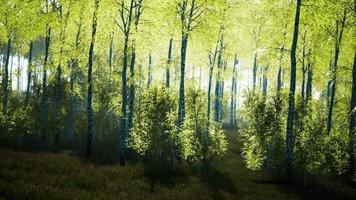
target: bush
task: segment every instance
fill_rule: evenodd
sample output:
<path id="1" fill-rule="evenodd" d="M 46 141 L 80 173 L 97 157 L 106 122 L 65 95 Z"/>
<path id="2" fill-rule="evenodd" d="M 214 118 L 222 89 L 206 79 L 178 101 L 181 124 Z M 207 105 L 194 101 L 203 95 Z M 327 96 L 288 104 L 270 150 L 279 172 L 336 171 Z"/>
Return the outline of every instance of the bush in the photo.
<path id="1" fill-rule="evenodd" d="M 134 125 L 131 131 L 130 137 L 128 141 L 128 146 L 130 147 L 140 154 L 150 158 L 155 161 L 159 162 L 163 159 L 167 159 L 170 154 L 172 145 L 177 144 L 176 133 L 177 132 L 175 119 L 177 115 L 177 107 L 175 95 L 163 87 L 157 87 L 153 86 L 147 92 L 143 93 L 141 101 L 141 110 L 137 110 L 135 114 Z"/>
<path id="2" fill-rule="evenodd" d="M 277 172 L 280 173 L 280 169 L 282 169 L 284 158 L 284 152 L 285 142 L 284 138 L 285 134 L 285 126 L 286 118 L 285 120 L 286 106 L 285 97 L 280 94 L 273 96 L 265 96 L 251 92 L 247 92 L 246 97 L 245 106 L 242 112 L 244 122 L 246 126 L 242 128 L 242 134 L 241 136 L 243 144 L 242 153 L 248 168 L 255 170 L 264 169 L 268 172 L 273 173 Z"/>
<path id="3" fill-rule="evenodd" d="M 137 110 L 135 114 L 134 125 L 131 131 L 130 139 L 128 141 L 128 146 L 147 159 L 157 167 L 171 162 L 172 150 L 176 151 L 177 155 L 191 162 L 211 159 L 223 155 L 227 150 L 227 142 L 221 124 L 217 124 L 211 121 L 207 124 L 206 105 L 206 95 L 203 91 L 192 88 L 188 88 L 186 98 L 186 111 L 184 124 L 181 131 L 176 127 L 177 111 L 177 105 L 178 99 L 176 94 L 171 92 L 164 87 L 158 87 L 154 86 L 150 90 L 143 94 L 140 104 L 141 110 Z M 207 125 L 209 125 L 209 129 L 207 131 Z"/>
<path id="4" fill-rule="evenodd" d="M 208 160 L 218 157 L 224 154 L 227 150 L 227 142 L 224 133 L 222 129 L 222 125 L 211 120 L 208 123 L 207 113 L 206 94 L 201 90 L 191 87 L 187 89 L 186 102 L 186 116 L 182 132 L 179 136 L 182 147 L 181 150 L 183 157 L 191 161 Z"/>

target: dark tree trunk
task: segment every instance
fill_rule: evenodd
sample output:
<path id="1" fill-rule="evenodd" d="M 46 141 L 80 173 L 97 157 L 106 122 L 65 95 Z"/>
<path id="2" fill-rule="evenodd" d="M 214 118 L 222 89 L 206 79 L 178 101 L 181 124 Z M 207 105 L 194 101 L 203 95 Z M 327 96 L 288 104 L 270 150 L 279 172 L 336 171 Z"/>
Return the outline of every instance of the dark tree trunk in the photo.
<path id="1" fill-rule="evenodd" d="M 220 119 L 221 119 L 220 114 L 221 116 L 221 94 L 222 84 L 221 75 L 223 66 L 222 56 L 223 46 L 223 42 L 221 39 L 218 55 L 217 62 L 218 72 L 216 80 L 215 93 L 215 116 L 214 118 L 215 122 L 221 122 Z"/>
<path id="2" fill-rule="evenodd" d="M 127 109 L 127 77 L 128 55 L 128 46 L 131 27 L 133 8 L 134 10 L 134 0 L 131 0 L 129 11 L 128 18 L 125 24 L 127 24 L 127 27 L 125 27 L 124 34 L 125 39 L 124 40 L 123 58 L 122 73 L 122 89 L 121 94 L 122 92 L 121 112 L 122 114 L 120 122 L 120 130 L 119 143 L 120 151 L 119 149 L 120 157 L 120 165 L 125 167 L 126 163 L 126 144 L 125 144 L 127 136 L 127 114 L 128 116 Z M 126 12 L 123 9 L 122 12 Z"/>
<path id="3" fill-rule="evenodd" d="M 219 38 L 218 37 L 218 41 L 216 44 L 215 51 L 210 53 L 209 58 L 209 77 L 208 84 L 207 103 L 207 117 L 205 134 L 204 139 L 204 143 L 205 145 L 204 154 L 207 150 L 207 145 L 209 144 L 210 140 L 209 134 L 210 128 L 211 107 L 211 98 L 212 82 L 213 74 L 215 63 L 220 38 Z M 219 36 L 220 37 L 220 34 Z"/>
<path id="4" fill-rule="evenodd" d="M 297 63 L 296 56 L 296 52 L 298 40 L 299 25 L 301 4 L 302 0 L 297 0 L 297 4 L 296 8 L 294 28 L 293 38 L 291 52 L 291 65 L 290 88 L 289 95 L 288 116 L 287 120 L 286 143 L 286 179 L 288 183 L 291 183 L 293 178 L 293 170 L 292 166 L 293 162 L 293 127 L 295 115 L 295 99 L 296 77 L 296 67 Z"/>
<path id="5" fill-rule="evenodd" d="M 62 130 L 61 129 L 61 120 L 62 92 L 62 59 L 64 47 L 65 37 L 65 33 L 67 25 L 67 21 L 69 17 L 70 10 L 67 11 L 64 17 L 63 18 L 63 13 L 62 6 L 59 7 L 60 27 L 61 27 L 60 34 L 60 41 L 61 39 L 59 58 L 60 58 L 56 71 L 56 80 L 55 101 L 55 130 L 55 144 L 59 144 L 61 138 L 60 138 Z M 69 5 L 69 9 L 72 8 Z"/>
<path id="6" fill-rule="evenodd" d="M 268 79 L 266 73 L 266 69 L 264 69 L 263 72 L 263 78 L 262 78 L 263 80 L 262 87 L 263 85 L 262 90 L 262 94 L 265 96 L 267 96 L 268 83 Z"/>
<path id="7" fill-rule="evenodd" d="M 280 93 L 282 86 L 282 70 L 281 66 L 279 66 L 277 78 L 277 92 Z"/>
<path id="8" fill-rule="evenodd" d="M 235 104 L 235 100 L 236 96 L 235 90 L 236 84 L 235 85 L 236 79 L 236 68 L 238 63 L 237 59 L 237 55 L 235 55 L 233 70 L 232 78 L 231 91 L 230 108 L 230 126 L 235 126 L 235 115 L 234 113 L 236 112 L 234 104 Z"/>
<path id="9" fill-rule="evenodd" d="M 27 84 L 26 93 L 25 102 L 25 106 L 27 107 L 29 102 L 30 90 L 31 83 L 32 69 L 32 53 L 33 47 L 33 43 L 31 40 L 29 50 L 28 67 L 27 72 L 28 70 Z M 18 80 L 19 82 L 19 79 Z"/>
<path id="10" fill-rule="evenodd" d="M 78 59 L 76 58 L 72 58 L 72 60 L 70 64 L 69 63 L 70 71 L 70 88 L 68 104 L 68 109 L 67 130 L 67 140 L 68 142 L 72 142 L 74 133 L 74 103 L 75 105 L 74 98 L 74 87 L 76 79 L 76 72 L 78 65 Z M 80 49 L 80 36 L 82 28 L 82 24 L 84 8 L 83 6 L 80 11 L 80 17 L 78 25 L 78 29 L 76 35 L 75 44 L 77 53 Z"/>
<path id="11" fill-rule="evenodd" d="M 332 82 L 330 78 L 327 83 L 326 97 L 325 95 L 326 99 L 327 108 L 328 110 L 330 102 L 331 90 L 331 84 Z M 333 68 L 332 59 L 332 52 L 331 55 L 329 65 L 329 72 L 331 72 Z"/>
<path id="12" fill-rule="evenodd" d="M 92 155 L 92 150 L 93 130 L 92 107 L 92 93 L 93 89 L 92 76 L 93 58 L 94 54 L 94 47 L 96 34 L 97 24 L 97 14 L 99 6 L 99 0 L 95 0 L 95 5 L 92 22 L 92 29 L 91 40 L 89 49 L 88 64 L 88 80 L 87 78 L 88 84 L 87 105 L 87 127 L 88 125 L 87 134 L 87 153 L 86 151 L 87 157 L 91 157 Z"/>
<path id="13" fill-rule="evenodd" d="M 72 142 L 73 138 L 74 120 L 74 85 L 76 76 L 74 71 L 77 67 L 78 66 L 78 62 L 76 58 L 71 61 L 72 62 L 68 64 L 70 69 L 70 87 L 68 103 L 68 110 L 67 125 L 66 129 L 67 133 L 66 134 L 66 138 L 67 142 Z"/>
<path id="14" fill-rule="evenodd" d="M 51 38 L 51 29 L 49 26 L 45 42 L 45 54 L 43 68 L 42 90 L 42 96 L 41 103 L 42 113 L 41 118 L 42 124 L 41 122 L 42 127 L 42 131 L 41 136 L 44 141 L 46 140 L 46 128 L 48 120 L 48 109 L 47 90 L 47 67 L 49 54 L 49 50 Z"/>
<path id="15" fill-rule="evenodd" d="M 349 156 L 350 154 L 349 163 L 349 171 L 351 174 L 354 173 L 355 169 L 355 157 L 354 153 L 355 149 L 355 143 L 356 123 L 356 48 L 354 51 L 354 61 L 352 71 L 352 91 L 350 103 L 350 109 L 351 115 L 350 113 L 349 132 Z"/>
<path id="16" fill-rule="evenodd" d="M 169 44 L 168 54 L 168 58 L 166 72 L 166 87 L 169 88 L 170 86 L 170 68 L 172 61 L 172 46 L 173 40 L 171 37 Z"/>
<path id="17" fill-rule="evenodd" d="M 226 73 L 227 62 L 226 59 L 224 63 L 223 61 L 223 74 L 221 78 L 221 82 L 220 93 L 219 91 L 220 95 L 220 99 L 219 114 L 220 112 L 219 117 L 219 121 L 222 122 L 223 120 L 223 101 L 225 85 L 225 81 L 224 77 Z"/>
<path id="18" fill-rule="evenodd" d="M 178 127 L 181 128 L 182 128 L 185 116 L 185 73 L 186 57 L 186 53 L 188 41 L 188 33 L 182 33 L 181 56 L 181 61 L 180 72 L 181 70 L 180 77 L 179 95 L 178 114 Z"/>
<path id="19" fill-rule="evenodd" d="M 342 20 L 341 23 L 341 29 L 339 34 L 339 22 L 337 19 L 336 24 L 336 36 L 334 61 L 333 65 L 332 74 L 331 91 L 330 101 L 328 111 L 327 131 L 328 135 L 330 133 L 332 126 L 332 118 L 333 110 L 335 99 L 336 90 L 337 78 L 337 71 L 340 48 L 342 40 L 343 33 L 346 21 L 346 11 L 344 11 L 344 15 Z"/>
<path id="20" fill-rule="evenodd" d="M 305 30 L 304 33 L 303 43 L 302 52 L 302 79 L 301 92 L 301 96 L 303 103 L 305 100 L 305 88 L 306 68 L 305 62 L 306 54 L 305 50 L 306 44 L 306 40 L 307 30 Z"/>
<path id="21" fill-rule="evenodd" d="M 306 69 L 303 64 L 302 71 L 302 79 L 301 92 L 301 96 L 303 102 L 305 99 L 305 83 L 306 73 Z"/>
<path id="22" fill-rule="evenodd" d="M 237 69 L 236 71 L 234 87 L 234 92 L 233 90 L 234 96 L 233 110 L 234 112 L 233 111 L 233 116 L 234 122 L 233 123 L 236 128 L 237 124 L 237 113 L 236 115 L 237 111 L 237 95 L 238 97 L 237 92 Z"/>
<path id="23" fill-rule="evenodd" d="M 257 51 L 254 56 L 253 72 L 253 92 L 255 92 L 256 86 L 257 72 Z"/>
<path id="24" fill-rule="evenodd" d="M 2 108 L 3 115 L 7 115 L 7 110 L 9 94 L 9 69 L 8 71 L 10 57 L 11 49 L 11 40 L 10 38 L 8 39 L 7 50 L 5 65 L 4 70 L 4 75 L 2 78 L 3 95 L 2 104 L 3 107 Z"/>
<path id="25" fill-rule="evenodd" d="M 60 112 L 61 102 L 61 80 L 62 72 L 61 63 L 58 64 L 56 71 L 56 83 L 55 102 L 55 110 L 56 110 L 55 114 L 55 118 L 56 124 L 55 123 L 56 128 L 55 133 L 55 143 L 58 144 L 59 144 L 60 136 L 60 120 L 61 116 Z M 61 51 L 62 53 L 62 48 Z"/>
<path id="26" fill-rule="evenodd" d="M 133 43 L 132 51 L 130 67 L 130 86 L 129 103 L 128 127 L 129 133 L 133 125 L 134 108 L 135 96 L 135 71 L 134 73 L 135 68 L 136 56 L 135 50 L 135 46 Z"/>
<path id="27" fill-rule="evenodd" d="M 307 72 L 307 76 L 306 93 L 306 103 L 307 105 L 310 100 L 311 100 L 312 96 L 312 88 L 313 74 L 310 58 L 311 51 L 309 48 L 308 61 Z"/>

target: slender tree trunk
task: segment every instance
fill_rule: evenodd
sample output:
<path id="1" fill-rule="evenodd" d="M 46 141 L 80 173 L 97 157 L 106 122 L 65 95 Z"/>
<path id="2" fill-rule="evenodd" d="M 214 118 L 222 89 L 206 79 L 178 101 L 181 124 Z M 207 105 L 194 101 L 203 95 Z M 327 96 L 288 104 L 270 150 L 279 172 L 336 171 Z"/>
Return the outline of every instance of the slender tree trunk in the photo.
<path id="1" fill-rule="evenodd" d="M 30 44 L 30 48 L 28 56 L 27 74 L 27 83 L 26 94 L 25 105 L 27 108 L 28 104 L 30 97 L 31 80 L 32 72 L 32 55 L 33 43 L 31 40 Z"/>
<path id="2" fill-rule="evenodd" d="M 287 120 L 286 143 L 286 175 L 287 181 L 288 183 L 292 182 L 293 176 L 293 170 L 292 166 L 293 160 L 293 127 L 295 115 L 295 99 L 296 77 L 296 67 L 297 63 L 296 56 L 296 52 L 298 40 L 299 25 L 301 4 L 302 0 L 297 0 L 294 28 L 293 38 L 291 52 L 291 65 L 290 88 L 289 95 L 288 116 Z"/>
<path id="3" fill-rule="evenodd" d="M 135 67 L 136 57 L 135 48 L 135 44 L 133 44 L 132 51 L 130 67 L 130 88 L 129 101 L 128 126 L 129 133 L 132 132 L 130 131 L 133 126 L 134 107 L 135 97 Z"/>
<path id="4" fill-rule="evenodd" d="M 339 34 L 339 22 L 337 19 L 336 24 L 336 36 L 334 62 L 332 73 L 331 93 L 330 101 L 328 111 L 327 131 L 328 135 L 330 133 L 332 126 L 332 117 L 334 104 L 336 91 L 337 77 L 337 71 L 340 48 L 342 40 L 343 33 L 346 21 L 346 11 L 344 11 L 344 16 L 341 23 L 341 29 Z"/>
<path id="5" fill-rule="evenodd" d="M 207 145 L 209 144 L 210 140 L 209 134 L 210 128 L 211 107 L 211 97 L 212 83 L 213 73 L 215 64 L 216 54 L 217 56 L 218 44 L 220 43 L 217 43 L 216 46 L 215 51 L 212 56 L 212 51 L 209 58 L 210 63 L 209 64 L 209 78 L 208 85 L 207 104 L 207 116 L 206 129 L 204 138 L 204 142 L 205 146 L 204 149 L 204 153 L 206 153 L 207 149 Z"/>
<path id="6" fill-rule="evenodd" d="M 205 137 L 205 143 L 207 144 L 209 141 L 209 130 L 210 124 L 211 108 L 211 97 L 212 83 L 212 79 L 214 68 L 215 63 L 210 63 L 209 72 L 209 79 L 208 86 L 207 103 L 207 129 Z"/>
<path id="7" fill-rule="evenodd" d="M 237 98 L 238 94 L 237 93 L 237 75 L 238 71 L 237 70 L 239 69 L 237 69 L 239 62 L 239 61 L 236 57 L 237 61 L 236 59 L 236 65 L 235 74 L 234 89 L 233 94 L 234 92 L 233 108 L 233 117 L 234 121 L 233 123 L 236 128 L 237 125 Z"/>
<path id="8" fill-rule="evenodd" d="M 306 93 L 306 103 L 307 105 L 310 100 L 311 100 L 312 96 L 312 88 L 313 74 L 310 58 L 311 51 L 309 48 L 308 61 L 307 72 L 307 76 Z"/>
<path id="9" fill-rule="evenodd" d="M 253 72 L 253 92 L 255 92 L 256 86 L 257 72 L 257 53 L 256 51 L 254 57 Z"/>
<path id="10" fill-rule="evenodd" d="M 219 121 L 222 122 L 223 120 L 223 101 L 225 85 L 225 79 L 224 79 L 226 72 L 227 62 L 226 59 L 224 63 L 223 61 L 223 71 L 221 79 L 221 85 L 219 95 L 220 95 L 220 99 L 219 114 Z"/>
<path id="11" fill-rule="evenodd" d="M 32 68 L 33 68 L 32 71 L 32 81 L 33 85 L 32 89 L 32 93 L 35 95 L 36 99 L 39 99 L 40 93 L 40 86 L 39 88 L 37 81 L 38 83 L 37 69 L 34 65 Z M 22 63 L 22 67 L 20 68 L 23 68 L 24 67 Z"/>
<path id="12" fill-rule="evenodd" d="M 215 118 L 214 116 L 215 122 L 221 122 L 220 120 L 221 108 L 220 110 L 221 104 L 221 90 L 222 86 L 221 75 L 221 71 L 223 66 L 222 65 L 222 54 L 223 48 L 222 50 L 223 44 L 222 40 L 221 39 L 220 46 L 220 47 L 217 60 L 218 72 L 216 80 L 215 93 Z"/>
<path id="13" fill-rule="evenodd" d="M 8 71 L 10 57 L 11 49 L 11 42 L 12 42 L 10 38 L 9 37 L 7 47 L 6 62 L 5 60 L 4 74 L 2 78 L 3 95 L 2 104 L 2 111 L 3 115 L 7 115 L 7 110 L 9 94 L 9 69 Z"/>
<path id="14" fill-rule="evenodd" d="M 42 90 L 42 96 L 41 103 L 42 113 L 41 118 L 42 124 L 41 122 L 42 127 L 41 136 L 44 141 L 46 140 L 46 128 L 48 120 L 48 109 L 47 90 L 47 67 L 49 54 L 49 50 L 51 38 L 51 29 L 49 26 L 45 42 L 45 54 L 43 68 Z"/>
<path id="15" fill-rule="evenodd" d="M 303 42 L 302 53 L 302 79 L 301 92 L 301 96 L 303 103 L 305 100 L 305 85 L 306 71 L 306 67 L 305 62 L 306 54 L 305 49 L 306 45 L 306 41 L 307 29 L 305 29 L 304 34 Z"/>
<path id="16" fill-rule="evenodd" d="M 149 54 L 149 58 L 148 71 L 148 75 L 147 80 L 148 78 L 147 83 L 147 89 L 149 89 L 152 81 L 152 56 L 153 55 Z"/>
<path id="17" fill-rule="evenodd" d="M 305 99 L 305 85 L 306 71 L 305 67 L 303 65 L 302 70 L 302 79 L 301 92 L 301 96 L 303 102 Z"/>
<path id="18" fill-rule="evenodd" d="M 127 21 L 126 20 L 127 26 L 124 31 L 124 38 L 125 36 L 124 43 L 123 56 L 122 77 L 121 75 L 122 81 L 122 101 L 121 110 L 122 116 L 120 122 L 120 134 L 121 132 L 120 139 L 120 163 L 121 167 L 126 165 L 126 145 L 125 145 L 127 134 L 127 81 L 127 77 L 128 55 L 128 45 L 131 27 L 133 9 L 134 7 L 134 0 L 131 0 L 129 11 L 129 15 Z M 126 12 L 123 9 L 122 12 Z"/>
<path id="19" fill-rule="evenodd" d="M 99 0 L 95 0 L 95 5 L 92 22 L 92 30 L 91 41 L 89 49 L 88 64 L 88 84 L 87 105 L 87 127 L 88 125 L 87 134 L 87 157 L 91 157 L 92 155 L 92 150 L 93 130 L 92 107 L 92 92 L 93 88 L 92 77 L 93 57 L 94 53 L 94 47 L 96 34 L 97 24 L 97 14 L 99 6 Z"/>
<path id="20" fill-rule="evenodd" d="M 169 88 L 170 86 L 170 68 L 172 61 L 172 46 L 173 40 L 171 37 L 169 44 L 168 54 L 168 58 L 166 72 L 166 87 Z"/>
<path id="21" fill-rule="evenodd" d="M 268 83 L 268 79 L 266 73 L 267 73 L 266 70 L 268 69 L 264 69 L 263 72 L 263 78 L 262 76 L 263 81 L 262 94 L 265 96 L 267 96 Z"/>
<path id="22" fill-rule="evenodd" d="M 236 128 L 237 124 L 237 99 L 238 101 L 237 87 L 238 83 L 237 85 L 237 69 L 236 71 L 234 87 L 234 97 L 233 112 L 234 125 Z"/>
<path id="23" fill-rule="evenodd" d="M 352 71 L 352 91 L 350 103 L 350 109 L 351 115 L 350 113 L 349 132 L 349 156 L 350 154 L 349 163 L 349 171 L 351 174 L 354 173 L 355 169 L 355 153 L 354 155 L 355 149 L 355 143 L 356 123 L 356 48 L 354 51 L 354 61 Z"/>
<path id="24" fill-rule="evenodd" d="M 234 127 L 232 126 L 236 125 L 234 123 L 235 121 L 234 116 L 235 118 L 234 113 L 236 112 L 234 107 L 235 95 L 235 91 L 236 83 L 235 85 L 236 79 L 235 75 L 236 73 L 237 59 L 237 55 L 235 55 L 233 70 L 232 79 L 231 87 L 231 91 L 230 108 L 230 126 Z"/>
<path id="25" fill-rule="evenodd" d="M 332 81 L 330 78 L 327 83 L 326 98 L 327 110 L 329 107 L 330 102 L 331 90 L 331 85 Z M 331 54 L 329 65 L 329 71 L 331 72 L 333 70 L 332 51 Z"/>
<path id="26" fill-rule="evenodd" d="M 9 75 L 9 81 L 8 85 L 9 87 L 8 92 L 11 93 L 13 89 L 12 87 L 13 79 L 13 75 L 12 77 L 13 73 L 13 60 L 14 56 L 13 54 L 12 56 L 10 51 L 10 56 L 11 60 Z"/>
<path id="27" fill-rule="evenodd" d="M 188 34 L 186 33 L 182 33 L 182 37 L 181 54 L 181 64 L 180 69 L 181 73 L 180 77 L 179 96 L 178 118 L 178 127 L 181 128 L 182 128 L 184 122 L 185 114 L 185 73 L 186 57 L 186 53 L 188 41 Z"/>
<path id="28" fill-rule="evenodd" d="M 68 104 L 68 109 L 67 130 L 67 141 L 71 143 L 73 139 L 74 135 L 74 103 L 75 105 L 74 98 L 74 92 L 75 94 L 74 87 L 76 79 L 76 72 L 78 65 L 78 59 L 76 58 L 72 58 L 70 65 L 69 63 L 70 71 L 70 88 Z M 84 4 L 82 4 L 82 7 L 80 11 L 80 17 L 77 30 L 75 42 L 76 51 L 78 52 L 80 49 L 80 36 L 82 28 L 82 24 L 84 8 Z"/>
<path id="29" fill-rule="evenodd" d="M 133 126 L 134 111 L 135 103 L 135 75 L 136 55 L 136 41 L 134 38 L 132 41 L 132 51 L 130 67 L 130 87 L 129 102 L 129 106 L 128 125 L 128 137 L 132 136 L 131 135 L 131 129 Z M 135 30 L 137 33 L 141 12 L 141 3 L 143 3 L 139 1 L 139 4 L 136 5 L 135 26 Z M 131 159 L 132 157 L 132 150 L 130 147 L 128 150 L 128 158 Z"/>
<path id="30" fill-rule="evenodd" d="M 61 116 L 60 112 L 61 102 L 61 85 L 62 79 L 61 81 L 62 72 L 61 63 L 58 64 L 56 71 L 56 83 L 55 102 L 55 111 L 56 109 L 55 116 L 56 125 L 55 136 L 55 144 L 59 144 L 60 136 L 60 118 Z M 62 50 L 61 51 L 62 53 Z"/>
<path id="31" fill-rule="evenodd" d="M 66 140 L 71 143 L 73 139 L 74 120 L 74 89 L 75 77 L 75 73 L 74 71 L 77 67 L 78 63 L 77 59 L 72 59 L 72 61 L 68 64 L 70 69 L 70 87 L 68 103 L 68 109 L 67 126 Z"/>
<path id="32" fill-rule="evenodd" d="M 281 66 L 279 66 L 277 78 L 277 93 L 280 93 L 282 86 L 282 79 L 281 81 L 282 70 Z"/>

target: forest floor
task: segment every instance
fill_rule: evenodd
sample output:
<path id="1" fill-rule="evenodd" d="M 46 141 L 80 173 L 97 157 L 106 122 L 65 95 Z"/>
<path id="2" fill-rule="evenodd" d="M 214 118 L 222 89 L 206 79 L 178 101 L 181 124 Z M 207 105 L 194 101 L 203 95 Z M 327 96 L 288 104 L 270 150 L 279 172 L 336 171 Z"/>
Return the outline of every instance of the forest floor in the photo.
<path id="1" fill-rule="evenodd" d="M 0 148 L 0 199 L 101 199 L 124 199 L 128 200 L 135 199 L 187 199 L 191 200 L 204 199 L 227 199 L 250 200 L 271 200 L 324 199 L 341 200 L 356 199 L 356 187 L 347 182 L 341 177 L 313 177 L 313 184 L 306 188 L 300 185 L 289 186 L 279 183 L 270 181 L 259 172 L 249 170 L 245 167 L 242 159 L 236 133 L 227 131 L 227 135 L 229 139 L 230 148 L 226 156 L 218 161 L 215 177 L 208 181 L 191 167 L 175 179 L 174 184 L 162 182 L 157 182 L 152 190 L 150 179 L 145 175 L 143 166 L 130 164 L 124 168 L 117 165 L 105 165 L 99 164 L 66 154 L 34 152 L 23 152 Z"/>

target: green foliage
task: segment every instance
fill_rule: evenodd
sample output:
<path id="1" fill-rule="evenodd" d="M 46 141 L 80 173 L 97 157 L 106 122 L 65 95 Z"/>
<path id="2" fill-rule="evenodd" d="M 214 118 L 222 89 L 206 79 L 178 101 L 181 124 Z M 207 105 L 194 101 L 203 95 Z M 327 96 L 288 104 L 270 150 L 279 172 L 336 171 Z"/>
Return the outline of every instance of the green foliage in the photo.
<path id="1" fill-rule="evenodd" d="M 340 103 L 338 107 L 336 107 L 336 115 L 339 118 L 334 118 L 333 128 L 329 136 L 326 132 L 325 126 L 326 122 L 325 105 L 324 101 L 316 100 L 310 101 L 307 106 L 299 97 L 296 108 L 297 114 L 295 128 L 295 148 L 296 158 L 295 162 L 298 168 L 312 174 L 321 173 L 334 173 L 341 174 L 347 171 L 348 157 L 347 151 L 348 143 L 348 128 L 347 124 L 348 120 L 348 116 L 341 113 L 348 113 L 342 110 L 347 109 L 344 104 Z"/>
<path id="2" fill-rule="evenodd" d="M 131 131 L 130 137 L 127 145 L 142 155 L 146 155 L 152 159 L 158 161 L 170 155 L 170 150 L 173 144 L 177 144 L 177 129 L 175 128 L 176 112 L 177 107 L 175 95 L 173 94 L 163 86 L 153 86 L 148 91 L 144 92 L 140 101 L 140 107 L 142 108 L 135 113 L 135 118 L 134 125 Z"/>
<path id="3" fill-rule="evenodd" d="M 325 102 L 321 100 L 312 100 L 307 103 L 298 96 L 296 103 L 296 114 L 294 128 L 294 164 L 298 173 L 317 174 L 333 173 L 342 174 L 347 171 L 348 157 L 347 149 L 348 147 L 348 115 L 346 114 L 347 104 L 339 103 L 335 110 L 337 114 L 338 118 L 334 118 L 334 126 L 329 136 L 326 132 L 326 114 Z M 286 108 L 286 96 L 264 96 L 257 94 L 247 93 L 243 115 L 244 122 L 246 125 L 242 130 L 243 149 L 242 153 L 246 163 L 247 167 L 255 170 L 262 169 L 272 173 L 271 175 L 275 177 L 279 175 L 274 173 L 284 169 L 284 159 Z"/>
<path id="4" fill-rule="evenodd" d="M 323 104 L 325 102 L 317 101 L 309 101 L 308 105 L 299 97 L 297 100 L 296 111 L 295 134 L 295 162 L 299 169 L 301 169 L 309 173 L 324 173 L 328 170 L 324 167 L 329 162 L 326 157 L 327 143 L 327 137 L 325 127 L 326 118 L 325 117 L 325 110 Z"/>
<path id="5" fill-rule="evenodd" d="M 170 155 L 173 145 L 177 146 L 178 153 L 181 157 L 190 161 L 199 161 L 205 159 L 211 159 L 222 156 L 227 150 L 227 142 L 224 133 L 220 124 L 216 124 L 211 121 L 209 127 L 209 135 L 206 139 L 207 128 L 206 103 L 206 94 L 202 91 L 191 87 L 187 90 L 186 103 L 186 115 L 185 122 L 181 131 L 176 128 L 177 104 L 177 95 L 164 87 L 154 86 L 144 93 L 140 102 L 141 110 L 137 110 L 135 114 L 135 120 L 128 143 L 128 145 L 140 154 L 148 157 L 156 161 L 163 159 L 167 160 Z"/>
<path id="6" fill-rule="evenodd" d="M 271 172 L 276 170 L 280 170 L 283 164 L 284 150 L 285 140 L 284 142 L 285 128 L 285 111 L 286 107 L 285 98 L 278 94 L 275 96 L 264 96 L 260 94 L 255 94 L 252 92 L 248 92 L 246 96 L 245 106 L 242 114 L 246 125 L 242 130 L 243 151 L 242 154 L 245 159 L 247 167 L 255 170 L 263 168 Z"/>
<path id="7" fill-rule="evenodd" d="M 187 91 L 186 102 L 186 116 L 182 132 L 179 136 L 180 140 L 182 156 L 186 159 L 194 161 L 199 160 L 208 159 L 212 159 L 224 155 L 227 150 L 228 145 L 226 140 L 225 135 L 222 129 L 221 124 L 216 123 L 211 119 L 209 123 L 207 123 L 206 104 L 207 99 L 206 94 L 204 91 L 197 89 L 193 87 L 189 87 Z"/>

